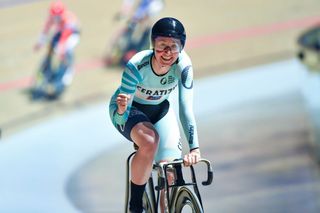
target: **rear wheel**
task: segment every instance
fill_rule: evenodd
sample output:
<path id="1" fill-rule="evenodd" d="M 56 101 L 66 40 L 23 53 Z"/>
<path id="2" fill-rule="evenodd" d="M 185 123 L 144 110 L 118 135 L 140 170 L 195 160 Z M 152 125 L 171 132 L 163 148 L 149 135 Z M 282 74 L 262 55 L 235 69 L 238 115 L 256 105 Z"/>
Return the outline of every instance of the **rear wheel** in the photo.
<path id="1" fill-rule="evenodd" d="M 189 188 L 185 187 L 182 187 L 177 190 L 177 195 L 175 199 L 173 201 L 171 208 L 171 212 L 180 213 L 202 213 L 204 212 L 200 203 L 197 197 Z"/>

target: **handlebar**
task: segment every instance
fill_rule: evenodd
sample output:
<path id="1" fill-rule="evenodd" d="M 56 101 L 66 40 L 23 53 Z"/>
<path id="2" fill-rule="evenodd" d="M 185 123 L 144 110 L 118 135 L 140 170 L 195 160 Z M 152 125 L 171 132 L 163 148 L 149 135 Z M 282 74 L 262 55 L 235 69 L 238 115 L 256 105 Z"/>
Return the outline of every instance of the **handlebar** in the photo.
<path id="1" fill-rule="evenodd" d="M 210 161 L 206 159 L 201 159 L 200 162 L 204 162 L 207 166 L 207 180 L 202 182 L 202 185 L 210 185 L 212 183 L 213 177 L 213 171 Z"/>
<path id="2" fill-rule="evenodd" d="M 178 159 L 173 161 L 167 162 L 162 162 L 155 165 L 155 167 L 161 168 L 160 169 L 160 178 L 164 180 L 165 176 L 165 172 L 167 167 L 171 165 L 173 166 L 178 165 L 183 165 L 184 163 L 183 159 Z M 212 183 L 213 179 L 213 170 L 210 161 L 206 159 L 202 158 L 201 158 L 198 163 L 205 163 L 207 166 L 207 180 L 202 182 L 202 185 L 209 185 Z"/>

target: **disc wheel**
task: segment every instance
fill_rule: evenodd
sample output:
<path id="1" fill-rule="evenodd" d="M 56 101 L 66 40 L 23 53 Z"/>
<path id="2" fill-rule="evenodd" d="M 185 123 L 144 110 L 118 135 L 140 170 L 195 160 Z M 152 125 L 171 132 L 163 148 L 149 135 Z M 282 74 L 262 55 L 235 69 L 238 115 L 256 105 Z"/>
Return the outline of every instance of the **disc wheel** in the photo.
<path id="1" fill-rule="evenodd" d="M 185 187 L 180 187 L 177 192 L 177 196 L 175 200 L 174 200 L 171 208 L 171 212 L 180 213 L 202 213 L 204 212 L 200 203 L 197 197 L 196 196 L 189 188 Z"/>

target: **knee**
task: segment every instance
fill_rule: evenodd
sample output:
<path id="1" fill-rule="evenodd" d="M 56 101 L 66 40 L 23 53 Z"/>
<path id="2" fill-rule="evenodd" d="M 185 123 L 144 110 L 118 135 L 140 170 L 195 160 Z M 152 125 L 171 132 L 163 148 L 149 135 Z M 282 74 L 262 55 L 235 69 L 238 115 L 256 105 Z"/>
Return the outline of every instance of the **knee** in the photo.
<path id="1" fill-rule="evenodd" d="M 141 126 L 141 128 L 137 127 L 135 127 L 133 132 L 132 132 L 131 136 L 134 141 L 139 148 L 139 151 L 145 155 L 152 156 L 152 158 L 155 154 L 157 150 L 160 139 L 158 132 L 152 127 L 144 128 L 147 126 Z"/>
<path id="2" fill-rule="evenodd" d="M 144 141 L 140 147 L 138 148 L 144 151 L 142 152 L 146 154 L 146 155 L 150 155 L 154 156 L 157 150 L 159 142 L 160 141 L 158 133 L 155 131 L 151 134 L 147 135 L 141 139 Z"/>

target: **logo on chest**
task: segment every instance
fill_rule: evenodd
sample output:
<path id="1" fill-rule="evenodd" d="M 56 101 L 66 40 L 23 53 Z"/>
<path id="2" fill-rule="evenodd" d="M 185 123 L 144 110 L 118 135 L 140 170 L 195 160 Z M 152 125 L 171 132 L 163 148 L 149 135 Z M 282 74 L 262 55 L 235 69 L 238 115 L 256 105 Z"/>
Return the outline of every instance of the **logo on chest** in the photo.
<path id="1" fill-rule="evenodd" d="M 175 77 L 170 75 L 171 76 L 168 76 L 161 78 L 160 83 L 163 85 L 170 84 L 174 82 L 175 81 Z"/>
<path id="2" fill-rule="evenodd" d="M 140 86 L 137 86 L 138 92 L 137 96 L 141 98 L 143 98 L 149 100 L 158 100 L 165 96 L 170 94 L 176 87 L 178 85 L 173 85 L 173 87 L 165 88 L 161 89 L 151 88 L 144 88 Z"/>

